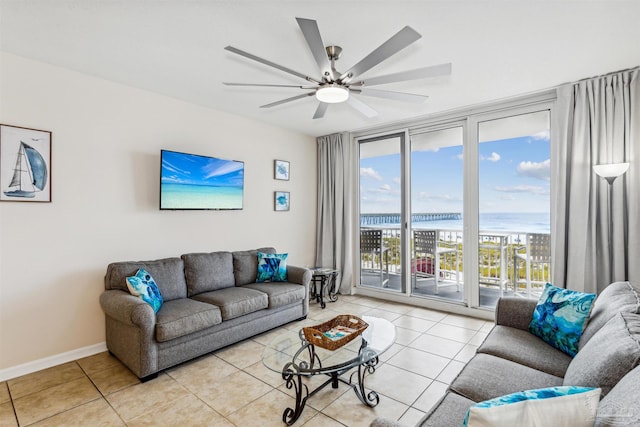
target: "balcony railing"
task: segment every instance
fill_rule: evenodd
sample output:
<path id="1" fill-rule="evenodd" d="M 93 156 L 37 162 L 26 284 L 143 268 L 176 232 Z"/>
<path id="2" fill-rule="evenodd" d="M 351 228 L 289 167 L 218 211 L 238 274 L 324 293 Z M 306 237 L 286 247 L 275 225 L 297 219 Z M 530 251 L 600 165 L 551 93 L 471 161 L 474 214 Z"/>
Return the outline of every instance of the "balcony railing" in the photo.
<path id="1" fill-rule="evenodd" d="M 478 242 L 479 286 L 498 290 L 500 294 L 539 295 L 545 284 L 550 281 L 550 234 L 531 233 L 514 231 L 510 232 L 480 231 Z M 412 288 L 416 286 L 422 281 L 432 281 L 436 285 L 433 293 L 437 295 L 439 287 L 455 284 L 459 286 L 463 284 L 463 261 L 464 253 L 462 231 L 449 229 L 435 229 L 437 246 L 448 250 L 436 250 L 437 255 L 416 256 L 414 234 L 411 237 Z M 362 271 L 380 273 L 381 280 L 377 284 L 374 279 L 373 285 L 389 287 L 395 276 L 398 283 L 402 267 L 401 262 L 400 227 L 361 227 L 361 230 L 379 230 L 381 251 L 361 251 L 361 263 Z M 437 260 L 437 277 L 435 272 Z"/>

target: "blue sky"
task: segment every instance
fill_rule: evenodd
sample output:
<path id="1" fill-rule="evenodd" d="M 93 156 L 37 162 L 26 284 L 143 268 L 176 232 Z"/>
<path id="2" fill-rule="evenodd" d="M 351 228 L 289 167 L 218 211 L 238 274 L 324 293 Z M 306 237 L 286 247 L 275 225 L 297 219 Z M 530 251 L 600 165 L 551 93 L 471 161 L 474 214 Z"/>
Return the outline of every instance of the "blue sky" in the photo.
<path id="1" fill-rule="evenodd" d="M 479 177 L 478 184 L 480 213 L 511 212 L 550 212 L 549 174 L 550 170 L 550 148 L 548 131 L 537 135 L 479 143 Z M 462 212 L 463 176 L 462 145 L 412 153 L 412 212 Z M 400 154 L 394 154 L 360 159 L 361 213 L 400 212 Z"/>
<path id="2" fill-rule="evenodd" d="M 196 185 L 237 187 L 242 186 L 243 182 L 244 164 L 238 161 L 226 160 L 209 157 L 185 154 L 168 151 L 164 151 L 162 161 L 162 183 L 187 184 Z"/>

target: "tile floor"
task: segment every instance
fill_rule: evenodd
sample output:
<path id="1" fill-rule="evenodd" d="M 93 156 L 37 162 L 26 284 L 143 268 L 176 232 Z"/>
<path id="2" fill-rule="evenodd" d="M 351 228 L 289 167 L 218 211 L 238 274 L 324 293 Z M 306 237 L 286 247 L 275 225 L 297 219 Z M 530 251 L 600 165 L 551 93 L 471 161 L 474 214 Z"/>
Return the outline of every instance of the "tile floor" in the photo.
<path id="1" fill-rule="evenodd" d="M 278 332 L 274 330 L 163 372 L 156 379 L 143 384 L 118 361 L 105 352 L 0 383 L 0 426 L 242 426 L 283 426 L 282 415 L 284 409 L 294 405 L 293 395 L 279 375 L 263 366 L 261 360 L 262 347 Z M 383 354 L 374 374 L 366 378 L 367 388 L 376 390 L 380 397 L 380 404 L 373 409 L 361 404 L 351 389 L 342 383 L 337 390 L 327 387 L 309 399 L 301 417 L 294 425 L 307 427 L 326 426 L 367 426 L 377 416 L 383 416 L 411 426 L 443 395 L 448 385 L 472 356 L 492 326 L 492 322 L 358 296 L 341 296 L 337 302 L 328 304 L 325 311 L 312 302 L 307 320 L 289 324 L 281 328 L 292 329 L 325 321 L 340 313 L 383 317 L 393 322 L 397 328 L 396 343 Z"/>

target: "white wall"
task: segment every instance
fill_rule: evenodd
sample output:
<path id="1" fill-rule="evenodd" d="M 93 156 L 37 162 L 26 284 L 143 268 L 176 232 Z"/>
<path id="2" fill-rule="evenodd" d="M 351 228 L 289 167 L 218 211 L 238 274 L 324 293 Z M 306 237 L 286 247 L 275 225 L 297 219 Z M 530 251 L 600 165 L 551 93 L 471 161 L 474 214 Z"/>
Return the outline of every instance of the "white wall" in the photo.
<path id="1" fill-rule="evenodd" d="M 314 138 L 260 123 L 8 54 L 0 53 L 0 123 L 52 131 L 52 203 L 0 202 L 0 374 L 15 371 L 15 367 L 104 343 L 104 317 L 98 302 L 107 264 L 115 261 L 152 259 L 179 255 L 187 252 L 246 249 L 269 245 L 290 253 L 290 264 L 311 265 L 315 257 L 316 187 L 316 146 Z M 158 211 L 160 148 L 246 161 L 244 209 L 240 211 Z M 272 176 L 274 158 L 291 161 L 291 181 L 275 181 Z M 273 194 L 275 190 L 291 191 L 290 212 L 273 212 Z"/>

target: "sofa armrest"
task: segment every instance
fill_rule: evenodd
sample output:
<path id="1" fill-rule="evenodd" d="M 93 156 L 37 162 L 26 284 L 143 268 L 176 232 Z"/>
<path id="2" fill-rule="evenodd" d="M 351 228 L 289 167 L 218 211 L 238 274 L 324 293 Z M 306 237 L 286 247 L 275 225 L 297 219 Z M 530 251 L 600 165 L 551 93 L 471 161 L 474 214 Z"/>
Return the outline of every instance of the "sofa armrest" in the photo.
<path id="1" fill-rule="evenodd" d="M 516 297 L 503 297 L 498 300 L 495 312 L 496 325 L 508 326 L 527 331 L 529 330 L 529 326 L 537 303 L 536 299 Z"/>
<path id="2" fill-rule="evenodd" d="M 288 279 L 287 280 L 291 283 L 299 284 L 308 287 L 311 280 L 312 275 L 310 270 L 306 268 L 289 265 L 287 267 L 287 275 Z"/>
<path id="3" fill-rule="evenodd" d="M 106 315 L 116 320 L 129 325 L 151 328 L 155 327 L 156 317 L 152 307 L 148 304 L 139 298 L 129 294 L 121 290 L 106 290 L 100 296 L 100 304 Z"/>

